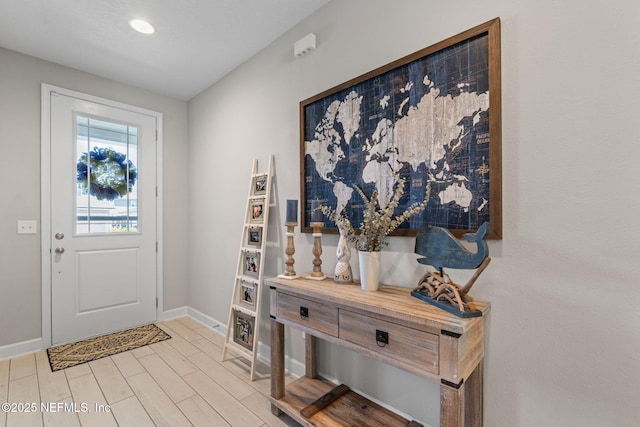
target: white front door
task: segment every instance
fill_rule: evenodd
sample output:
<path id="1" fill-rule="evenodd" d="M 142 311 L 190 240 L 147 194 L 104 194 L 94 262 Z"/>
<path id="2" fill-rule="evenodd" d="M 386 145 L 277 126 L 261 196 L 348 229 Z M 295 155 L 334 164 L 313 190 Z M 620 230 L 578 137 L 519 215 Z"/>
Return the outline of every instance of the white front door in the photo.
<path id="1" fill-rule="evenodd" d="M 50 206 L 51 344 L 59 344 L 150 323 L 156 320 L 156 263 L 157 259 L 156 228 L 156 155 L 157 117 L 124 108 L 52 92 L 50 96 Z"/>

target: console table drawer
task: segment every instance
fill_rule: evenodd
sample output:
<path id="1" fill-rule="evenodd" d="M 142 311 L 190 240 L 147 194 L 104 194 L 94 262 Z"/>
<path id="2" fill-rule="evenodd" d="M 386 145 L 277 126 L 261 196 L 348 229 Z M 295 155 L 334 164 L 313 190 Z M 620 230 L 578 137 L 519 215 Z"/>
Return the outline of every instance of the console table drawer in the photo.
<path id="1" fill-rule="evenodd" d="M 277 317 L 299 325 L 319 331 L 332 336 L 338 337 L 338 308 L 330 306 L 294 296 L 278 292 L 277 297 Z"/>
<path id="2" fill-rule="evenodd" d="M 340 325 L 340 338 L 374 351 L 381 355 L 424 370 L 438 375 L 439 345 L 439 335 L 429 333 L 382 320 L 340 309 L 339 321 Z"/>

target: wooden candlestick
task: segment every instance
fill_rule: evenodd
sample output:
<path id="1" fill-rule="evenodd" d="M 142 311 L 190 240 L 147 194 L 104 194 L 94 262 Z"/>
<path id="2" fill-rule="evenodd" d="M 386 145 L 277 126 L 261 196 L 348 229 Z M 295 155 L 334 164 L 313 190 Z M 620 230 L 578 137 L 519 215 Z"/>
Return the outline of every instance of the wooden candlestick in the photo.
<path id="1" fill-rule="evenodd" d="M 286 271 L 278 276 L 279 278 L 292 279 L 298 278 L 299 276 L 295 271 L 293 266 L 295 262 L 293 255 L 295 253 L 294 240 L 294 228 L 297 224 L 297 222 L 285 222 L 285 226 L 287 227 L 286 237 L 287 235 L 287 247 L 285 253 L 288 257 L 285 262 L 286 266 Z"/>
<path id="2" fill-rule="evenodd" d="M 317 222 L 311 221 L 310 226 L 312 227 L 313 231 L 314 244 L 312 252 L 314 256 L 313 265 L 313 271 L 306 277 L 314 280 L 324 280 L 327 276 L 322 272 L 321 267 L 322 261 L 320 257 L 322 253 L 322 249 L 321 240 L 322 234 L 321 229 L 325 224 L 322 222 Z"/>

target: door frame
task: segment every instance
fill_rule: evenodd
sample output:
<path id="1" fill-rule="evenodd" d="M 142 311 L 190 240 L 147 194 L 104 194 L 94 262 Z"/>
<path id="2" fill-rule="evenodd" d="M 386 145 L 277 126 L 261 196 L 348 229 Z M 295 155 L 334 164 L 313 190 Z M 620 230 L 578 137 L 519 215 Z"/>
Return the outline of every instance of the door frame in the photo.
<path id="1" fill-rule="evenodd" d="M 86 101 L 105 105 L 155 117 L 157 134 L 156 151 L 156 238 L 157 245 L 156 256 L 156 295 L 157 299 L 156 320 L 161 319 L 163 311 L 163 208 L 162 163 L 163 133 L 163 117 L 162 113 L 75 91 L 48 84 L 42 82 L 41 87 L 41 228 L 41 265 L 42 299 L 42 342 L 44 349 L 52 346 L 52 309 L 51 286 L 52 282 L 51 245 L 51 167 L 50 163 L 51 157 L 51 94 L 56 93 Z"/>

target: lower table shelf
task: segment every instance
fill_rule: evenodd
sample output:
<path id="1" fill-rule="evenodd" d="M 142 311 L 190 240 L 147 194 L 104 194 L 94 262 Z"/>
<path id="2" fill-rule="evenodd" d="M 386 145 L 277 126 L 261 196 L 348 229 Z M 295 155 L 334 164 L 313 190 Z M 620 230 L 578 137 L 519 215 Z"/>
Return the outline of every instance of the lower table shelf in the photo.
<path id="1" fill-rule="evenodd" d="M 408 420 L 393 412 L 371 401 L 351 390 L 340 396 L 327 406 L 307 418 L 301 414 L 302 410 L 308 407 L 336 388 L 335 384 L 322 379 L 314 379 L 307 377 L 302 377 L 286 386 L 284 397 L 277 399 L 270 398 L 272 403 L 303 426 L 356 426 L 360 427 L 377 426 L 421 426 L 421 424 Z"/>

